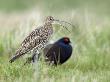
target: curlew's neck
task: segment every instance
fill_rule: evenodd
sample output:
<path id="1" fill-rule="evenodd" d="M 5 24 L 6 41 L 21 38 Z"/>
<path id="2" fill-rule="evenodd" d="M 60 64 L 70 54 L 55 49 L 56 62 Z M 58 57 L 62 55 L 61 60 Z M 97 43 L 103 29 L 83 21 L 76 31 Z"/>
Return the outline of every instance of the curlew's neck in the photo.
<path id="1" fill-rule="evenodd" d="M 44 26 L 45 31 L 48 32 L 49 35 L 53 34 L 53 30 L 52 23 L 45 23 Z"/>
<path id="2" fill-rule="evenodd" d="M 44 28 L 52 28 L 52 23 L 48 22 L 44 24 Z"/>

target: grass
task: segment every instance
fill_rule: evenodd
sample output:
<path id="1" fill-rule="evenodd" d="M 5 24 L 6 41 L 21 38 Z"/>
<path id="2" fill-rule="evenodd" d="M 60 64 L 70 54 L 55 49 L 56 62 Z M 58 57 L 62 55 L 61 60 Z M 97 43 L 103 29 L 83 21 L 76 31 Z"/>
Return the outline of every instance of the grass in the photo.
<path id="1" fill-rule="evenodd" d="M 109 0 L 103 1 L 99 1 L 97 0 L 97 3 L 100 2 L 100 6 L 96 4 L 96 0 L 92 1 L 86 0 L 88 2 L 84 2 L 80 0 L 74 0 L 74 4 L 73 2 L 72 4 L 73 0 L 68 1 L 68 2 L 61 0 L 62 5 L 60 4 L 58 0 L 54 1 L 54 2 L 49 0 L 45 1 L 27 0 L 27 3 L 25 3 L 25 0 L 10 0 L 9 3 L 4 0 L 4 1 L 0 0 L 0 10 L 7 11 L 13 11 L 24 10 L 29 8 L 35 5 L 32 3 L 38 2 L 38 6 L 42 9 L 45 9 L 40 11 L 32 10 L 17 14 L 15 13 L 3 13 L 5 14 L 0 13 L 0 82 L 110 82 L 110 31 L 110 25 L 109 23 L 110 19 L 106 12 L 107 10 L 109 14 L 108 7 Z M 27 35 L 29 33 L 38 26 L 38 24 L 42 22 L 40 21 L 41 17 L 45 16 L 47 15 L 51 15 L 55 16 L 60 19 L 64 20 L 69 21 L 77 27 L 73 28 L 67 25 L 68 29 L 71 31 L 70 33 L 63 28 L 58 25 L 54 25 L 54 29 L 55 33 L 52 37 L 50 41 L 55 41 L 64 36 L 68 36 L 71 39 L 74 50 L 71 58 L 64 64 L 56 67 L 52 66 L 49 66 L 42 60 L 35 64 L 31 64 L 24 66 L 23 65 L 26 59 L 26 56 L 22 58 L 21 58 L 12 64 L 9 63 L 9 58 L 13 55 L 15 51 L 19 46 L 22 41 Z M 91 8 L 87 8 L 87 7 L 89 3 Z M 97 10 L 93 12 L 94 7 Z M 48 5 L 48 2 L 50 2 L 50 5 Z M 67 11 L 64 10 L 67 9 Z M 105 10 L 104 12 L 102 11 Z"/>
<path id="2" fill-rule="evenodd" d="M 109 29 L 110 31 L 109 24 L 110 23 L 106 24 L 102 23 L 104 20 L 99 23 L 94 24 L 94 20 L 88 15 L 88 21 L 85 20 L 87 20 L 85 16 L 83 17 L 77 18 L 77 27 L 73 29 L 71 28 L 69 29 L 73 31 L 72 32 L 68 34 L 68 35 L 71 39 L 74 47 L 74 51 L 72 56 L 69 61 L 62 65 L 57 67 L 54 67 L 46 65 L 45 62 L 41 61 L 37 64 L 32 65 L 32 64 L 25 66 L 23 66 L 23 62 L 25 61 L 25 57 L 18 60 L 12 64 L 8 63 L 9 59 L 19 45 L 22 40 L 20 39 L 23 38 L 34 28 L 31 28 L 36 21 L 35 20 L 33 21 L 29 18 L 28 22 L 22 23 L 24 20 L 21 22 L 19 22 L 20 20 L 17 22 L 21 25 L 16 25 L 16 23 L 12 25 L 8 24 L 11 25 L 8 27 L 13 27 L 13 28 L 6 31 L 2 29 L 4 32 L 0 36 L 1 37 L 0 40 L 0 82 L 36 82 L 34 81 L 41 82 L 109 82 L 110 80 L 110 61 L 109 63 L 110 55 L 110 34 Z M 60 27 L 57 25 L 54 26 L 55 31 L 55 35 L 53 35 L 52 40 L 54 41 L 63 36 L 67 36 L 67 34 L 68 32 L 64 29 Z M 26 26 L 26 28 L 22 28 L 25 26 Z M 81 20 L 83 20 L 82 24 L 81 21 Z M 64 33 L 60 32 L 63 31 Z"/>

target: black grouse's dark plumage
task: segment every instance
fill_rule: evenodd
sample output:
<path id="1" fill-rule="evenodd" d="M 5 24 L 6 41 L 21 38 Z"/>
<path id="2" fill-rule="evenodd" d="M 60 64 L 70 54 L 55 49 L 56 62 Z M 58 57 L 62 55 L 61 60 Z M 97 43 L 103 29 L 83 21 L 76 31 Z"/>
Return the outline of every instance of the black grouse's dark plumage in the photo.
<path id="1" fill-rule="evenodd" d="M 70 57 L 72 53 L 72 46 L 70 44 L 70 39 L 68 37 L 64 37 L 60 39 L 53 44 L 50 44 L 45 47 L 44 52 L 44 57 L 47 62 L 48 60 L 50 64 L 51 63 L 55 65 L 62 64 L 67 61 Z"/>

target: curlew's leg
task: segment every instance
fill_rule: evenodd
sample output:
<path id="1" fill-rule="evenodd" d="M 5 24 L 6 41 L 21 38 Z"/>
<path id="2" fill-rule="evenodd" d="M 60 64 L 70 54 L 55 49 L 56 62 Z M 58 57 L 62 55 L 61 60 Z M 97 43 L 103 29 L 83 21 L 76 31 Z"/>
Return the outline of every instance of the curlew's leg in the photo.
<path id="1" fill-rule="evenodd" d="M 23 64 L 25 65 L 33 62 L 34 64 L 37 60 L 38 62 L 38 60 L 40 56 L 40 54 L 38 50 L 34 50 L 32 56 L 27 58 L 26 62 Z"/>
<path id="2" fill-rule="evenodd" d="M 33 51 L 32 60 L 32 62 L 38 61 L 40 56 L 40 54 L 38 50 L 34 50 L 36 51 Z"/>

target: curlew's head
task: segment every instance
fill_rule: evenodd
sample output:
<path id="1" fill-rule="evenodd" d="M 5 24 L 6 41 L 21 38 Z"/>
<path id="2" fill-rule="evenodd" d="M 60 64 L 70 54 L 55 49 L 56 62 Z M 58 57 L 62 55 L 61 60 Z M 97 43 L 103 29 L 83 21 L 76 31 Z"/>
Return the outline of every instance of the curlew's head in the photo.
<path id="1" fill-rule="evenodd" d="M 48 16 L 47 18 L 46 16 L 45 23 L 53 23 L 54 19 L 52 16 Z"/>
<path id="2" fill-rule="evenodd" d="M 58 24 L 62 26 L 68 30 L 70 32 L 66 26 L 62 25 L 62 23 L 64 23 L 72 26 L 73 28 L 74 26 L 72 24 L 65 21 L 61 21 L 53 18 L 52 16 L 48 16 L 47 18 L 46 16 L 45 23 L 46 24 L 50 24 L 54 23 Z"/>

